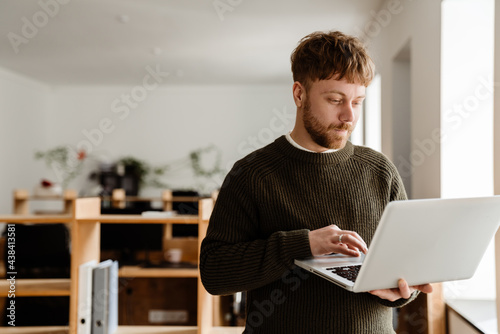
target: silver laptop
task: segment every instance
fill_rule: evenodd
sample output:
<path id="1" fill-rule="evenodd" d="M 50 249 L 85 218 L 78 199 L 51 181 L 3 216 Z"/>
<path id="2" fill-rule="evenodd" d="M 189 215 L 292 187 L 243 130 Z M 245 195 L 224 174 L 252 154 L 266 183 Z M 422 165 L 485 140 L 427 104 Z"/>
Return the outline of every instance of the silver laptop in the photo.
<path id="1" fill-rule="evenodd" d="M 304 260 L 295 260 L 295 264 L 353 292 L 364 292 L 378 289 L 395 288 L 400 277 L 405 279 L 410 286 L 431 283 L 467 279 L 473 276 L 489 244 L 500 225 L 500 196 L 451 199 L 426 199 L 389 202 L 384 211 L 366 256 L 353 257 L 337 254 L 316 257 Z"/>

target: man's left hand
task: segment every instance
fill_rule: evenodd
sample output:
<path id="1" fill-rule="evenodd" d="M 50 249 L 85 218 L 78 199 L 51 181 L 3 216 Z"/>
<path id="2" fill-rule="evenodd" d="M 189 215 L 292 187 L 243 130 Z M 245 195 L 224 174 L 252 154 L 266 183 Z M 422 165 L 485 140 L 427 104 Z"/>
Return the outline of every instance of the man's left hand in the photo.
<path id="1" fill-rule="evenodd" d="M 383 299 L 388 300 L 392 302 L 402 298 L 406 299 L 410 298 L 411 294 L 415 291 L 420 291 L 424 293 L 430 293 L 434 290 L 430 284 L 426 284 L 415 286 L 409 287 L 407 283 L 403 278 L 398 281 L 398 288 L 388 289 L 383 289 L 370 291 L 370 293 Z"/>

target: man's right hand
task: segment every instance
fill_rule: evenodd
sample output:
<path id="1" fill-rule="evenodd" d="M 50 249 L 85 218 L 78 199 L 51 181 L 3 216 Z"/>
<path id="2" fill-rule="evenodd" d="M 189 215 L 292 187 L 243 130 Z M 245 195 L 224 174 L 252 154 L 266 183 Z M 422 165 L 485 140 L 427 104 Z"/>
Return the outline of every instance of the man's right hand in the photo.
<path id="1" fill-rule="evenodd" d="M 309 232 L 309 239 L 311 251 L 313 256 L 324 255 L 334 253 L 344 254 L 350 256 L 360 256 L 360 252 L 367 254 L 367 245 L 359 235 L 355 232 L 346 230 L 342 230 L 335 225 L 331 225 L 315 230 Z"/>

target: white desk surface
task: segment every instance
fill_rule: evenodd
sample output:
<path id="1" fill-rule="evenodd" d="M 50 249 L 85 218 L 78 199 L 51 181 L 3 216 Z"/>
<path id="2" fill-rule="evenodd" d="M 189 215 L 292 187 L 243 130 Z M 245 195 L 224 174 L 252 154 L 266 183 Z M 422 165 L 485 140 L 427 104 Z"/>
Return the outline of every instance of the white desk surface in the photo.
<path id="1" fill-rule="evenodd" d="M 495 300 L 477 300 L 455 299 L 445 301 L 450 307 L 483 333 L 488 334 L 498 334 Z"/>

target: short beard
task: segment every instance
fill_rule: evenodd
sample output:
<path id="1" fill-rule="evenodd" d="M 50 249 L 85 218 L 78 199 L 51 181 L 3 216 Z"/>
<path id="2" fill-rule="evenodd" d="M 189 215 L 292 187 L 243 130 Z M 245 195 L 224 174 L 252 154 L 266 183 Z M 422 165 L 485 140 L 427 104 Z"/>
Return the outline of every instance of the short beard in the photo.
<path id="1" fill-rule="evenodd" d="M 320 146 L 329 149 L 342 149 L 345 145 L 349 137 L 353 130 L 352 126 L 346 123 L 339 125 L 335 125 L 331 124 L 325 127 L 318 119 L 314 117 L 311 111 L 310 101 L 307 97 L 304 102 L 303 115 L 303 120 L 304 126 L 313 141 Z M 346 137 L 335 134 L 334 129 L 343 130 L 349 131 Z"/>

